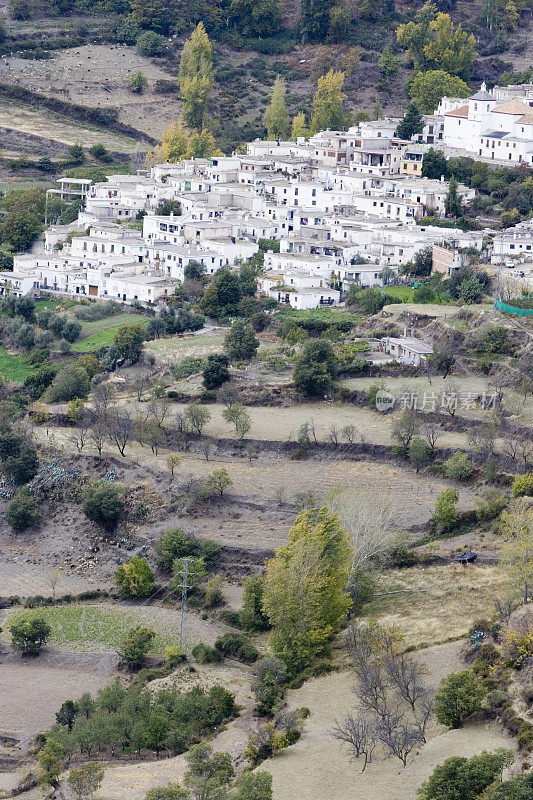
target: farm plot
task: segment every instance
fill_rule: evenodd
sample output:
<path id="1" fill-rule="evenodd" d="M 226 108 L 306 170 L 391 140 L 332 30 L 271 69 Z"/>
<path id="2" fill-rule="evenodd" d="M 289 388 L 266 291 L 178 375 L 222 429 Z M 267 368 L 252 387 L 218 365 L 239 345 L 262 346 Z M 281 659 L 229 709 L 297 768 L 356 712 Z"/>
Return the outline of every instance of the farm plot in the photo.
<path id="1" fill-rule="evenodd" d="M 116 650 L 121 644 L 126 633 L 137 624 L 147 624 L 156 634 L 150 650 L 152 654 L 162 655 L 166 647 L 176 644 L 179 638 L 180 613 L 173 608 L 163 608 L 156 601 L 155 604 L 128 608 L 109 604 L 55 606 L 29 610 L 13 610 L 9 615 L 8 624 L 17 619 L 19 615 L 44 617 L 52 629 L 50 643 L 68 649 L 83 652 L 104 652 Z M 230 629 L 225 626 L 218 625 L 202 620 L 190 611 L 187 616 L 189 640 L 193 644 L 201 640 L 213 643 L 219 634 Z"/>
<path id="2" fill-rule="evenodd" d="M 16 353 L 8 352 L 4 347 L 0 345 L 0 374 L 6 383 L 21 382 L 27 377 L 35 372 L 36 368 L 28 362 L 27 356 Z"/>
<path id="3" fill-rule="evenodd" d="M 418 567 L 384 572 L 379 583 L 379 592 L 401 592 L 376 598 L 365 608 L 364 615 L 394 626 L 402 633 L 406 645 L 421 645 L 430 642 L 465 635 L 474 619 L 490 616 L 493 601 L 495 597 L 504 592 L 506 585 L 505 575 L 496 567 L 450 564 L 445 566 Z"/>
<path id="4" fill-rule="evenodd" d="M 103 318 L 103 319 L 90 322 L 84 322 L 82 328 L 81 339 L 73 345 L 73 351 L 78 352 L 87 352 L 97 350 L 103 347 L 109 346 L 113 341 L 115 335 L 119 327 L 130 324 L 136 323 L 146 327 L 149 320 L 146 316 L 139 314 L 132 314 L 124 313 Z"/>
<path id="5" fill-rule="evenodd" d="M 35 734 L 46 729 L 55 723 L 55 712 L 65 700 L 77 698 L 87 691 L 95 693 L 109 683 L 114 672 L 114 668 L 100 661 L 78 659 L 74 662 L 63 655 L 51 664 L 46 663 L 47 657 L 43 652 L 38 662 L 22 661 L 19 657 L 11 663 L 3 663 L 0 672 L 0 715 L 2 730 L 9 733 L 23 733 Z"/>
<path id="6" fill-rule="evenodd" d="M 393 758 L 385 759 L 376 752 L 372 762 L 362 774 L 359 761 L 352 761 L 343 744 L 331 737 L 330 732 L 336 721 L 354 708 L 353 677 L 349 671 L 307 681 L 302 688 L 289 693 L 289 707 L 293 709 L 307 707 L 311 712 L 299 741 L 281 754 L 262 763 L 260 768 L 273 773 L 273 800 L 291 800 L 296 797 L 300 800 L 352 800 L 359 797 L 368 800 L 414 800 L 418 788 L 438 764 L 453 755 L 471 756 L 484 750 L 493 750 L 497 747 L 513 747 L 512 740 L 494 723 L 471 726 L 461 730 L 445 732 L 434 724 L 430 725 L 428 742 L 410 756 L 405 769 Z M 459 647 L 457 642 L 422 650 L 419 656 L 428 669 L 427 682 L 434 688 L 443 677 L 450 672 L 464 667 L 458 655 Z"/>
<path id="7" fill-rule="evenodd" d="M 75 122 L 59 116 L 45 110 L 32 110 L 1 99 L 0 104 L 0 128 L 32 135 L 68 146 L 80 141 L 87 147 L 97 144 L 102 144 L 111 151 L 122 152 L 133 152 L 136 147 L 136 142 L 128 137 L 82 123 Z M 29 63 L 50 63 L 48 62 L 25 62 Z"/>
<path id="8" fill-rule="evenodd" d="M 64 98 L 57 92 L 64 87 L 68 93 L 66 99 L 90 107 L 117 107 L 120 121 L 158 138 L 171 120 L 179 118 L 180 106 L 177 95 L 154 94 L 153 89 L 156 80 L 175 80 L 174 76 L 163 70 L 151 59 L 141 56 L 134 47 L 117 45 L 89 45 L 62 50 L 49 60 L 25 60 L 12 55 L 2 60 L 0 67 L 0 81 L 11 85 L 22 81 L 25 88 L 51 96 Z M 129 82 L 131 75 L 139 71 L 146 75 L 149 86 L 145 93 L 137 95 L 130 91 Z M 98 139 L 108 146 L 104 138 L 109 136 L 102 130 Z M 78 139 L 88 143 L 80 134 Z"/>

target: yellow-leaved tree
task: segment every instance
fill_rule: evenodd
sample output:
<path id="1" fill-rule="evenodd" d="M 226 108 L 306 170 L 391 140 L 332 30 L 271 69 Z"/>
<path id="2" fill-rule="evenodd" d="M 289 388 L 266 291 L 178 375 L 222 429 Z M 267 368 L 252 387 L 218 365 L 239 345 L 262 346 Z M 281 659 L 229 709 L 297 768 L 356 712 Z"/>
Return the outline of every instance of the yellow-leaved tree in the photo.
<path id="1" fill-rule="evenodd" d="M 352 603 L 347 588 L 349 583 L 352 552 L 348 535 L 342 528 L 336 515 L 325 508 L 301 511 L 290 532 L 288 543 L 277 550 L 274 558 L 268 562 L 263 597 L 263 606 L 272 627 L 271 644 L 273 653 L 284 661 L 293 673 L 311 664 L 316 658 L 327 654 L 332 638 L 339 628 Z"/>
<path id="2" fill-rule="evenodd" d="M 181 119 L 170 123 L 163 132 L 161 144 L 157 146 L 148 155 L 146 160 L 149 167 L 159 163 L 175 163 L 184 158 L 205 158 L 215 154 L 222 155 L 221 151 L 217 150 L 215 140 L 211 132 L 206 130 L 190 132 L 185 127 Z"/>
<path id="3" fill-rule="evenodd" d="M 524 603 L 527 603 L 530 589 L 533 584 L 533 509 L 527 498 L 519 498 L 512 503 L 507 510 L 503 511 L 500 517 L 500 531 L 506 541 L 502 547 L 501 564 L 509 576 L 512 588 L 523 593 Z"/>
<path id="4" fill-rule="evenodd" d="M 208 104 L 210 90 L 213 82 L 212 47 L 202 22 L 200 22 L 184 44 L 180 60 L 178 80 L 182 97 L 184 102 L 183 111 L 183 116 L 186 123 L 193 128 L 201 129 Z"/>

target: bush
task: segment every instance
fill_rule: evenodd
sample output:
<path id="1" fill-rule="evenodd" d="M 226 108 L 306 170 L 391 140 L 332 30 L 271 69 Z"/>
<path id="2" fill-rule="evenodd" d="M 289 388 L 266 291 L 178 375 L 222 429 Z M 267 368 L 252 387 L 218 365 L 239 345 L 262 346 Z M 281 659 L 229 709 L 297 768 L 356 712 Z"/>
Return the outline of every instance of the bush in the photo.
<path id="1" fill-rule="evenodd" d="M 124 504 L 121 496 L 121 492 L 117 486 L 108 482 L 106 483 L 94 482 L 87 488 L 83 505 L 83 511 L 87 518 L 99 525 L 109 532 L 114 531 L 123 517 L 125 512 Z"/>
<path id="2" fill-rule="evenodd" d="M 435 714 L 438 722 L 451 728 L 460 728 L 465 720 L 481 708 L 484 692 L 477 678 L 471 670 L 466 670 L 458 673 L 452 673 L 442 680 L 435 697 Z"/>
<path id="3" fill-rule="evenodd" d="M 256 648 L 248 641 L 247 637 L 242 634 L 236 633 L 228 633 L 219 637 L 215 643 L 215 647 L 225 656 L 234 658 L 248 664 L 254 663 L 257 659 L 259 654 Z"/>
<path id="4" fill-rule="evenodd" d="M 6 513 L 6 520 L 15 532 L 19 533 L 31 527 L 38 527 L 42 521 L 42 515 L 35 500 L 27 487 L 22 487 L 17 492 L 15 496 L 7 506 Z"/>
<path id="5" fill-rule="evenodd" d="M 441 492 L 436 500 L 435 509 L 432 517 L 435 522 L 442 526 L 444 530 L 450 529 L 457 522 L 458 516 L 456 505 L 458 498 L 457 492 L 453 488 L 449 487 Z"/>
<path id="6" fill-rule="evenodd" d="M 207 567 L 211 566 L 220 558 L 221 548 L 214 540 L 198 538 L 186 533 L 183 529 L 179 527 L 162 532 L 155 546 L 156 561 L 159 567 L 166 572 L 170 572 L 175 559 L 190 556 L 202 558 Z"/>
<path id="7" fill-rule="evenodd" d="M 148 563 L 145 559 L 138 556 L 133 556 L 129 561 L 124 564 L 118 566 L 115 575 L 115 583 L 118 586 L 123 597 L 146 597 L 152 593 L 154 586 L 154 575 Z"/>
<path id="8" fill-rule="evenodd" d="M 261 575 L 253 575 L 245 580 L 242 602 L 242 606 L 239 612 L 239 618 L 241 626 L 246 630 L 255 631 L 262 631 L 267 630 L 271 627 L 268 618 L 264 612 L 262 607 L 263 595 L 263 579 Z"/>
<path id="9" fill-rule="evenodd" d="M 223 354 L 213 354 L 208 356 L 207 364 L 204 369 L 203 374 L 203 381 L 204 385 L 207 390 L 216 390 L 226 382 L 230 380 L 229 365 L 229 357 Z"/>
<path id="10" fill-rule="evenodd" d="M 139 53 L 144 56 L 155 57 L 164 55 L 167 49 L 167 42 L 164 36 L 158 34 L 151 31 L 145 31 L 136 38 L 136 46 Z"/>
<path id="11" fill-rule="evenodd" d="M 467 453 L 463 452 L 458 452 L 444 462 L 444 472 L 447 477 L 459 481 L 464 481 L 471 477 L 473 470 L 472 464 Z"/>
<path id="12" fill-rule="evenodd" d="M 64 339 L 70 343 L 75 342 L 79 337 L 81 333 L 82 327 L 80 323 L 76 321 L 70 321 L 64 324 L 62 329 L 61 334 Z"/>
<path id="13" fill-rule="evenodd" d="M 192 655 L 197 662 L 201 664 L 221 662 L 222 657 L 221 652 L 217 649 L 203 643 L 198 643 L 192 650 Z"/>
<path id="14" fill-rule="evenodd" d="M 512 493 L 513 497 L 528 496 L 533 496 L 533 471 L 516 477 L 513 482 L 512 487 Z"/>
<path id="15" fill-rule="evenodd" d="M 130 668 L 135 669 L 140 668 L 145 657 L 149 650 L 155 635 L 153 631 L 141 625 L 137 625 L 136 627 L 129 631 L 119 650 L 119 654 L 123 657 Z"/>
<path id="16" fill-rule="evenodd" d="M 189 377 L 189 376 L 203 371 L 207 366 L 207 361 L 199 357 L 191 356 L 187 356 L 176 365 L 173 370 L 176 380 L 180 380 Z M 215 389 L 219 387 L 211 387 Z"/>
<path id="17" fill-rule="evenodd" d="M 306 396 L 323 396 L 331 390 L 332 382 L 336 372 L 336 361 L 334 352 L 330 343 L 325 340 L 319 340 L 306 343 L 294 369 L 293 377 L 296 385 Z"/>
<path id="18" fill-rule="evenodd" d="M 47 391 L 47 400 L 51 403 L 56 403 L 67 402 L 74 399 L 81 398 L 86 398 L 90 390 L 90 381 L 89 376 L 85 370 L 75 365 L 71 365 L 63 368 L 57 373 Z"/>
<path id="19" fill-rule="evenodd" d="M 51 628 L 42 617 L 30 617 L 22 615 L 10 624 L 9 628 L 11 635 L 11 644 L 14 649 L 21 650 L 24 655 L 29 655 L 36 656 L 48 639 L 51 632 Z"/>

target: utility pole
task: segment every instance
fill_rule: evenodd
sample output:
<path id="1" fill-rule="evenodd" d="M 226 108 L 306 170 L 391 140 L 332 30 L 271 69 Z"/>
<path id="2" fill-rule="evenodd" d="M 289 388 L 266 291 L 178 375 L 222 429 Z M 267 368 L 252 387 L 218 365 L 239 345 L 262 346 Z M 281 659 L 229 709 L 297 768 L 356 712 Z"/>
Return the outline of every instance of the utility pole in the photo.
<path id="1" fill-rule="evenodd" d="M 189 562 L 192 561 L 192 557 L 183 557 L 183 570 L 178 573 L 182 575 L 182 582 L 181 586 L 182 590 L 181 605 L 180 636 L 180 644 L 184 655 L 186 651 L 186 612 L 187 602 L 188 582 L 189 574 Z"/>

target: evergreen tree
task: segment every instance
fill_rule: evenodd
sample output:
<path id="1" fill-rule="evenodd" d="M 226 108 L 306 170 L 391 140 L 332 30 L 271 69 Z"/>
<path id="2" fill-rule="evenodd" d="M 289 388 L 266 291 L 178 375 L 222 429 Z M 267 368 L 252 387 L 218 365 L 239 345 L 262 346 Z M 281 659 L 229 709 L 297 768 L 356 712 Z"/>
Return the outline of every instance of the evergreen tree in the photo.
<path id="1" fill-rule="evenodd" d="M 284 79 L 278 75 L 275 80 L 265 114 L 265 123 L 267 130 L 267 135 L 269 139 L 282 139 L 286 137 L 289 123 L 289 116 L 286 104 L 286 84 Z"/>
<path id="2" fill-rule="evenodd" d="M 342 130 L 345 126 L 347 120 L 343 108 L 343 102 L 346 96 L 342 90 L 345 76 L 343 72 L 331 69 L 327 74 L 320 77 L 317 83 L 317 88 L 313 100 L 313 109 L 311 121 L 311 133 L 314 134 L 320 131 L 331 130 Z"/>
<path id="3" fill-rule="evenodd" d="M 309 132 L 306 126 L 305 114 L 303 112 L 299 112 L 292 120 L 291 135 L 291 140 L 297 141 L 296 140 L 301 137 L 308 138 L 309 136 Z"/>
<path id="4" fill-rule="evenodd" d="M 448 192 L 445 199 L 445 211 L 447 216 L 458 217 L 462 215 L 462 196 L 458 194 L 458 184 L 456 178 L 452 175 L 449 182 Z"/>
<path id="5" fill-rule="evenodd" d="M 438 180 L 443 176 L 446 178 L 448 174 L 448 166 L 446 158 L 442 152 L 431 147 L 423 156 L 422 172 L 422 176 Z"/>
<path id="6" fill-rule="evenodd" d="M 396 136 L 402 139 L 409 140 L 413 135 L 422 132 L 424 123 L 422 117 L 416 103 L 411 102 L 406 111 L 403 118 L 399 124 L 396 132 Z"/>
<path id="7" fill-rule="evenodd" d="M 206 112 L 211 87 L 213 82 L 212 55 L 212 47 L 202 22 L 199 22 L 194 31 L 184 44 L 180 60 L 178 79 L 181 93 L 184 101 L 183 116 L 187 124 L 194 128 L 200 129 Z"/>
<path id="8" fill-rule="evenodd" d="M 291 670 L 296 671 L 305 667 L 317 657 L 327 653 L 331 638 L 337 631 L 352 602 L 346 591 L 351 560 L 351 549 L 348 536 L 339 523 L 337 516 L 323 508 L 301 512 L 289 534 L 289 542 L 277 550 L 275 557 L 268 563 L 264 590 L 263 606 L 272 626 L 271 643 L 273 653 L 284 661 Z"/>

